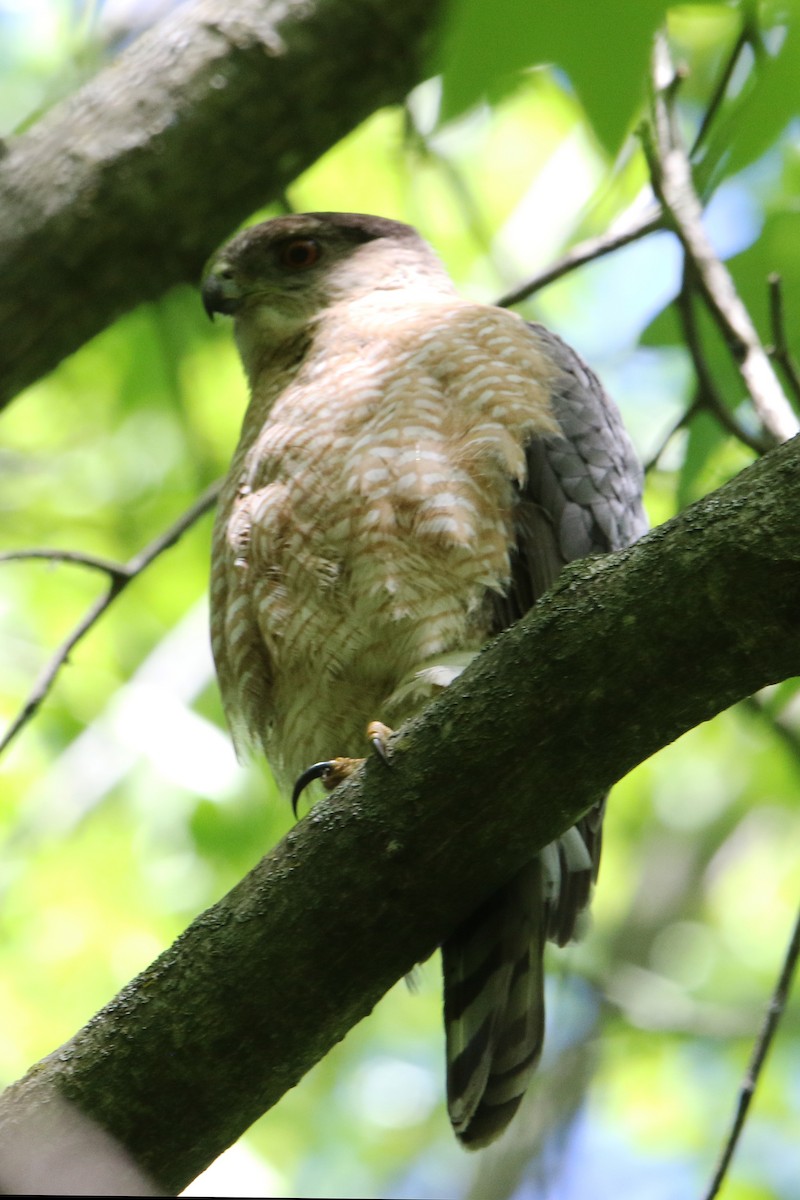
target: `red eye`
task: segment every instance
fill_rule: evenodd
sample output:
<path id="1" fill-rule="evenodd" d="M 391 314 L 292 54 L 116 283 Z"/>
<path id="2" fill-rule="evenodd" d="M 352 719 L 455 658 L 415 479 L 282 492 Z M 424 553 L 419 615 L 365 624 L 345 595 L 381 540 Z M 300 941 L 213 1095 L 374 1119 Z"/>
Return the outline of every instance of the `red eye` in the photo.
<path id="1" fill-rule="evenodd" d="M 288 241 L 282 245 L 279 251 L 279 264 L 291 270 L 302 270 L 314 266 L 320 257 L 321 247 L 315 239 L 298 239 Z"/>

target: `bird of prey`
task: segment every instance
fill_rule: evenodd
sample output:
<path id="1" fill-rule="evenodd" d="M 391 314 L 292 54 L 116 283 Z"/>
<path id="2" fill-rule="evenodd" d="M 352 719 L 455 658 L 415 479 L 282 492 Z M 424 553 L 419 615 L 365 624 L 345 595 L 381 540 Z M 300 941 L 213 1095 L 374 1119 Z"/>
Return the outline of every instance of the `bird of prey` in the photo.
<path id="1" fill-rule="evenodd" d="M 380 217 L 346 213 L 310 213 L 273 219 L 239 233 L 213 257 L 204 277 L 202 298 L 209 313 L 229 314 L 252 396 L 220 503 L 214 536 L 211 584 L 212 644 L 226 714 L 236 743 L 263 749 L 279 780 L 288 785 L 312 762 L 330 787 L 363 755 L 366 725 L 379 745 L 386 725 L 397 726 L 453 680 L 485 642 L 528 611 L 570 560 L 626 546 L 644 531 L 641 470 L 617 411 L 594 374 L 559 337 L 509 311 L 462 298 L 431 248 L 412 227 Z M 603 805 L 599 805 L 467 918 L 442 944 L 449 1111 L 455 1132 L 465 1147 L 481 1147 L 497 1137 L 514 1115 L 540 1054 L 544 1024 L 542 955 L 546 938 L 563 945 L 572 938 L 598 869 Z"/>

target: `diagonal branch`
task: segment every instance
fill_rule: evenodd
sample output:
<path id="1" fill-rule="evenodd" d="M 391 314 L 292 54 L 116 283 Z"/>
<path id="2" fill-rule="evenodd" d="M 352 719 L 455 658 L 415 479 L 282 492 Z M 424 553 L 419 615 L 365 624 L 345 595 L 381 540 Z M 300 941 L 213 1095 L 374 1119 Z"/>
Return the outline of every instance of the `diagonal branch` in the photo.
<path id="1" fill-rule="evenodd" d="M 676 304 L 686 344 L 693 362 L 699 391 L 697 407 L 708 411 L 731 435 L 758 454 L 764 454 L 770 447 L 770 443 L 765 438 L 749 432 L 736 418 L 720 394 L 706 359 L 695 314 L 690 280 L 684 271 L 684 279 Z"/>
<path id="2" fill-rule="evenodd" d="M 656 467 L 662 455 L 671 441 L 679 431 L 687 427 L 691 421 L 704 407 L 702 397 L 698 390 L 688 407 L 677 419 L 662 437 L 659 444 L 643 464 L 645 476 L 649 475 Z"/>
<path id="3" fill-rule="evenodd" d="M 643 143 L 655 192 L 663 207 L 666 218 L 680 240 L 709 310 L 726 338 L 752 401 L 765 427 L 777 442 L 793 437 L 800 429 L 800 423 L 790 407 L 745 306 L 738 295 L 729 272 L 714 252 L 702 223 L 702 208 L 693 185 L 690 162 L 675 121 L 670 99 L 675 77 L 664 37 L 658 39 L 654 59 L 653 108 L 652 126 L 644 126 Z"/>
<path id="4" fill-rule="evenodd" d="M 756 1040 L 738 1098 L 733 1122 L 718 1162 L 709 1188 L 705 1195 L 705 1200 L 713 1200 L 718 1194 L 727 1172 L 737 1145 L 767 1056 L 786 1006 L 800 952 L 800 911 L 798 911 L 778 980 L 771 996 L 762 1027 Z"/>
<path id="5" fill-rule="evenodd" d="M 253 211 L 279 198 L 288 184 L 325 151 L 379 107 L 400 101 L 424 75 L 425 48 L 441 12 L 440 0 L 331 0 L 195 0 L 182 4 L 134 42 L 112 65 L 16 139 L 10 139 L 0 162 L 0 406 L 124 312 L 176 284 L 198 279 L 203 263 L 218 242 Z"/>
<path id="6" fill-rule="evenodd" d="M 164 1191 L 178 1191 L 301 1077 L 416 962 L 426 957 L 451 929 L 537 850 L 558 835 L 631 768 L 694 726 L 757 689 L 800 671 L 800 551 L 795 528 L 800 499 L 800 438 L 772 451 L 730 483 L 620 554 L 572 564 L 526 618 L 491 644 L 437 702 L 391 739 L 389 771 L 377 759 L 316 807 L 231 893 L 193 923 L 181 938 L 70 1041 L 8 1090 L 0 1103 L 0 1152 L 56 1093 L 107 1130 Z M 665 594 L 681 595 L 680 613 L 664 601 Z"/>
<path id="7" fill-rule="evenodd" d="M 629 212 L 628 216 L 618 221 L 605 233 L 585 240 L 574 246 L 548 268 L 529 279 L 501 297 L 495 303 L 501 307 L 512 307 L 564 276 L 589 262 L 594 261 L 665 227 L 660 208 L 651 204 L 645 211 Z"/>
<path id="8" fill-rule="evenodd" d="M 166 550 L 176 543 L 184 533 L 215 505 L 221 485 L 220 479 L 207 488 L 195 502 L 177 520 L 126 563 L 121 564 L 77 552 L 54 550 L 25 550 L 0 554 L 0 561 L 39 559 L 51 561 L 67 561 L 103 571 L 111 577 L 107 591 L 94 602 L 46 664 L 24 702 L 22 707 L 0 740 L 1 754 L 35 715 L 50 692 L 60 671 L 74 649 L 126 587 Z"/>
<path id="9" fill-rule="evenodd" d="M 694 161 L 707 139 L 712 126 L 722 110 L 735 71 L 746 49 L 758 46 L 758 30 L 746 12 L 741 12 L 742 26 L 734 44 L 724 62 L 720 76 L 712 92 L 689 152 L 690 161 Z"/>
<path id="10" fill-rule="evenodd" d="M 124 580 L 129 573 L 127 565 L 107 558 L 80 551 L 73 551 L 56 548 L 35 548 L 0 552 L 0 562 L 43 560 L 51 563 L 60 562 L 84 566 L 101 572 L 107 575 L 113 580 Z"/>

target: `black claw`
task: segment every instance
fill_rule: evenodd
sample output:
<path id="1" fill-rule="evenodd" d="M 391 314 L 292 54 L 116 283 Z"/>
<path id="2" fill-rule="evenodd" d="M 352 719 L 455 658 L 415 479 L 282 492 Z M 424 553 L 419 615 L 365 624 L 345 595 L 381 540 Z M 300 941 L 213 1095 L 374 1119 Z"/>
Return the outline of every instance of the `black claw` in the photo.
<path id="1" fill-rule="evenodd" d="M 293 814 L 297 819 L 297 807 L 301 794 L 310 783 L 317 779 L 324 777 L 334 764 L 330 761 L 322 761 L 312 765 L 304 771 L 296 781 L 293 790 L 291 799 Z"/>

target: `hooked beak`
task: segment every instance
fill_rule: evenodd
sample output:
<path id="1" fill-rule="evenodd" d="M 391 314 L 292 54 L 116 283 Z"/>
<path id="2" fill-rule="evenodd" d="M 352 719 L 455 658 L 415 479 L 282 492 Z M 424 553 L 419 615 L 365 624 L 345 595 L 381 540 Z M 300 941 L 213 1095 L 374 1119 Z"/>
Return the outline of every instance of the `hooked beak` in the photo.
<path id="1" fill-rule="evenodd" d="M 208 273 L 203 281 L 201 291 L 202 301 L 209 318 L 213 320 L 215 314 L 232 315 L 236 312 L 241 302 L 242 296 L 238 285 L 234 280 L 231 270 L 223 262 L 214 266 Z"/>

